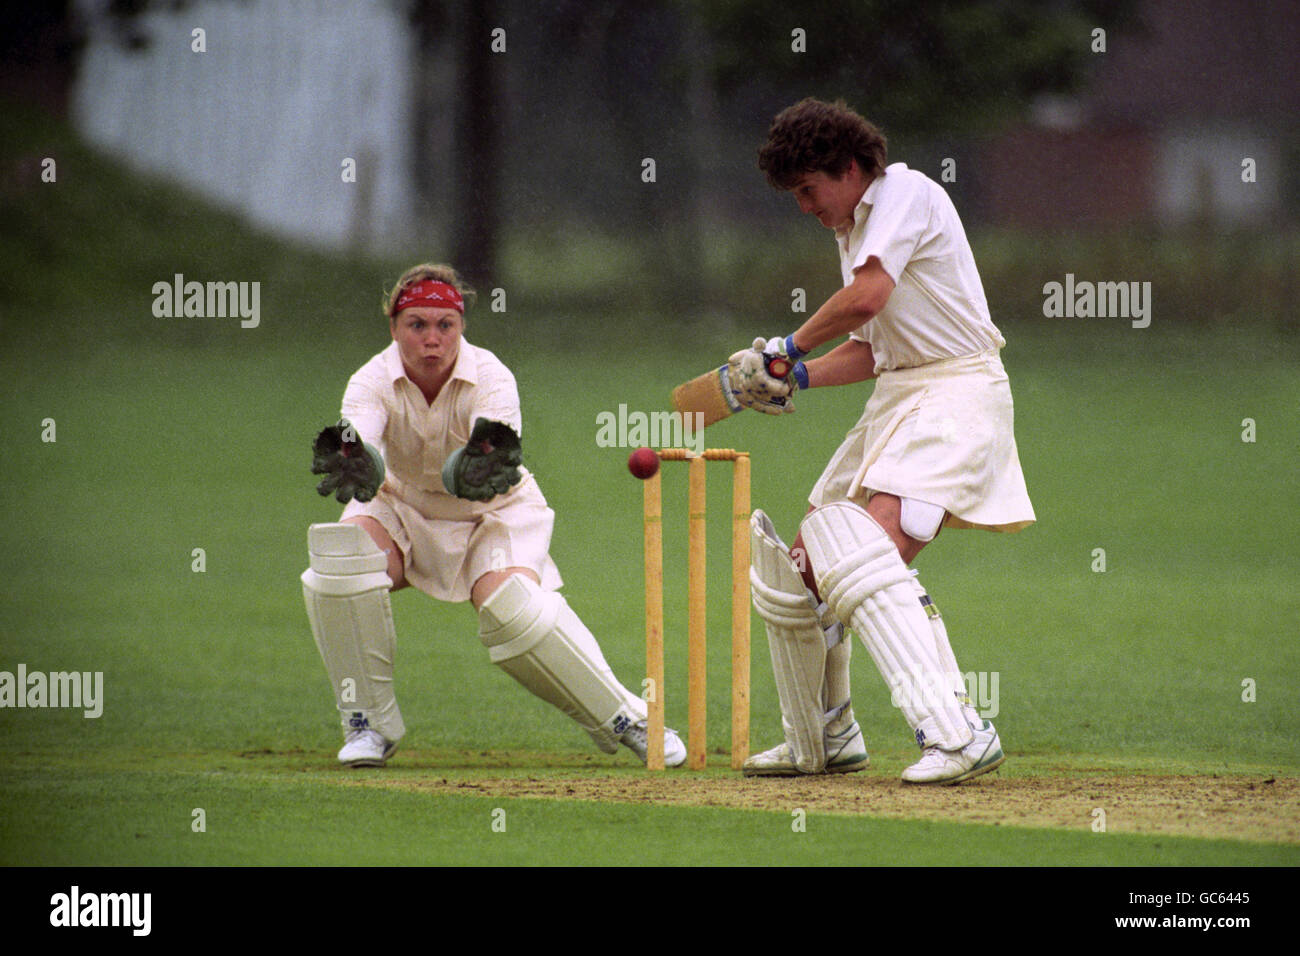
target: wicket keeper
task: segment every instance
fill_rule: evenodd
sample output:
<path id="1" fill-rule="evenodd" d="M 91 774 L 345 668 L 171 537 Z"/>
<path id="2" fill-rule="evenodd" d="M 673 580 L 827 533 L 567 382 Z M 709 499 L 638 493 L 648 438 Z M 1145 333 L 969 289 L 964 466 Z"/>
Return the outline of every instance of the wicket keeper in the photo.
<path id="1" fill-rule="evenodd" d="M 491 660 L 525 688 L 573 718 L 604 753 L 615 753 L 621 743 L 645 762 L 648 744 L 646 703 L 616 680 L 595 638 L 560 594 L 561 576 L 549 553 L 554 514 L 522 460 L 520 402 L 514 376 L 494 354 L 464 339 L 465 309 L 473 294 L 449 265 L 421 264 L 407 271 L 388 294 L 385 307 L 392 343 L 353 374 L 342 397 L 342 421 L 321 431 L 314 444 L 312 472 L 324 475 L 317 490 L 347 504 L 338 523 L 312 524 L 308 533 L 310 568 L 301 576 L 309 621 L 335 693 L 345 737 L 337 759 L 349 767 L 383 766 L 406 731 L 393 689 L 395 638 L 389 591 L 412 585 L 438 601 L 471 602 L 478 614 L 478 635 Z M 680 766 L 687 750 L 673 730 L 665 730 L 665 763 Z"/>
<path id="2" fill-rule="evenodd" d="M 1013 532 L 1035 521 L 1016 450 L 1010 385 L 998 353 L 1006 341 L 992 322 L 969 243 L 952 201 L 938 184 L 902 163 L 886 164 L 886 139 L 876 127 L 842 103 L 806 99 L 775 116 L 758 162 L 773 187 L 792 193 L 801 210 L 835 233 L 844 285 L 793 333 L 756 342 L 729 359 L 730 380 L 742 405 L 771 414 L 791 413 L 796 391 L 877 380 L 862 416 L 833 455 L 809 496 L 810 507 L 789 552 L 762 510 L 752 516 L 754 604 L 766 623 L 786 741 L 746 760 L 745 775 L 776 776 L 859 771 L 870 762 L 850 703 L 848 628 L 857 633 L 883 676 L 922 753 L 903 773 L 902 780 L 915 784 L 954 784 L 994 769 L 1005 760 L 998 734 L 970 703 L 940 612 L 908 566 L 944 526 Z M 847 339 L 817 358 L 803 360 L 814 349 L 847 335 Z M 769 374 L 778 355 L 792 368 L 783 379 Z"/>

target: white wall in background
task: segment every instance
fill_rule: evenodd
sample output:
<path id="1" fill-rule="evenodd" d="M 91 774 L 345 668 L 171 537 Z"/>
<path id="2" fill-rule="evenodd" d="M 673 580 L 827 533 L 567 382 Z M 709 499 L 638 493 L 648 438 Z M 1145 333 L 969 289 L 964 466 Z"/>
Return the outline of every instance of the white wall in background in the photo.
<path id="1" fill-rule="evenodd" d="M 1276 216 L 1281 199 L 1280 182 L 1285 172 L 1281 167 L 1281 153 L 1276 141 L 1258 131 L 1221 127 L 1175 128 L 1159 133 L 1155 164 L 1156 206 L 1161 222 L 1168 225 L 1180 225 L 1204 217 L 1215 223 L 1243 226 L 1264 224 Z M 1243 182 L 1243 161 L 1246 157 L 1255 161 L 1255 182 Z"/>
<path id="2" fill-rule="evenodd" d="M 340 247 L 357 238 L 376 249 L 392 249 L 415 235 L 409 212 L 414 199 L 409 173 L 413 41 L 403 8 L 392 1 L 340 3 L 323 0 L 207 0 L 177 10 L 153 10 L 139 17 L 135 28 L 150 39 L 147 48 L 131 51 L 120 42 L 100 0 L 82 0 L 77 7 L 89 34 L 71 104 L 74 124 L 87 140 L 139 170 L 164 176 L 237 210 L 268 230 L 321 246 Z M 346 156 L 358 161 L 358 184 L 343 183 L 340 164 Z M 206 30 L 206 53 L 191 52 L 193 29 Z"/>

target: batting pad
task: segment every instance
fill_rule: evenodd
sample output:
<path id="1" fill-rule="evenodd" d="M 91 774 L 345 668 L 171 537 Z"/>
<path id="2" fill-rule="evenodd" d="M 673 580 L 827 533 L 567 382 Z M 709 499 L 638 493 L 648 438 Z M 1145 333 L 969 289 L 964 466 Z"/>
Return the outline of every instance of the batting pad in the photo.
<path id="1" fill-rule="evenodd" d="M 969 698 L 963 677 L 955 658 L 942 616 L 938 608 L 918 580 L 916 571 L 912 571 L 912 584 L 920 604 L 925 612 L 930 624 L 934 653 L 942 669 L 944 682 L 961 706 L 967 722 L 975 727 L 982 726 L 982 721 Z"/>
<path id="2" fill-rule="evenodd" d="M 308 535 L 310 566 L 301 576 L 307 613 L 317 645 L 334 689 L 345 729 L 372 728 L 394 743 L 404 737 L 405 729 L 393 690 L 393 666 L 396 639 L 389 596 L 391 581 L 386 573 L 387 558 L 361 526 L 349 523 L 311 524 Z"/>
<path id="3" fill-rule="evenodd" d="M 952 750 L 964 747 L 972 738 L 972 731 L 943 677 L 945 668 L 935 651 L 935 636 L 927 614 L 918 600 L 912 577 L 889 536 L 863 508 L 848 502 L 833 502 L 810 513 L 800 528 L 820 593 L 841 622 L 858 633 L 890 689 L 894 702 L 914 730 L 918 745 Z"/>
<path id="4" fill-rule="evenodd" d="M 805 773 L 821 773 L 825 768 L 825 680 L 827 656 L 826 638 L 810 595 L 770 519 L 759 509 L 751 517 L 751 582 L 753 603 L 765 625 L 786 735 L 797 769 Z"/>
<path id="5" fill-rule="evenodd" d="M 632 724 L 646 719 L 645 703 L 622 686 L 614 676 L 594 637 L 558 592 L 546 591 L 529 578 L 512 574 L 484 603 L 479 610 L 480 639 L 489 650 L 489 658 L 528 690 L 573 718 L 605 753 L 616 753 L 620 737 Z"/>

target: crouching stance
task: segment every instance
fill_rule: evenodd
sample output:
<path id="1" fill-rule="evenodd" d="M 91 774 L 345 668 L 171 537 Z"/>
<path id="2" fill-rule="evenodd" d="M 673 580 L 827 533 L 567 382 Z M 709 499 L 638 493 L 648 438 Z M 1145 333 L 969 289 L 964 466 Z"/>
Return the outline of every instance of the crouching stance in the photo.
<path id="1" fill-rule="evenodd" d="M 646 703 L 618 682 L 593 636 L 558 590 L 563 582 L 549 552 L 554 515 L 521 459 L 519 400 L 513 376 L 493 354 L 462 339 L 466 290 L 450 266 L 423 265 L 408 271 L 389 295 L 387 309 L 393 343 L 354 374 L 343 397 L 343 419 L 317 436 L 312 471 L 325 476 L 317 490 L 347 504 L 339 522 L 311 525 L 308 535 L 310 565 L 301 578 L 311 628 L 333 687 L 345 734 L 338 760 L 351 767 L 383 766 L 406 731 L 392 685 L 396 642 L 389 591 L 412 585 L 439 601 L 471 602 L 478 614 L 478 634 L 489 660 L 534 694 L 570 716 L 606 754 L 626 745 L 644 762 L 648 748 Z M 673 730 L 665 731 L 665 763 L 679 767 L 687 751 Z"/>

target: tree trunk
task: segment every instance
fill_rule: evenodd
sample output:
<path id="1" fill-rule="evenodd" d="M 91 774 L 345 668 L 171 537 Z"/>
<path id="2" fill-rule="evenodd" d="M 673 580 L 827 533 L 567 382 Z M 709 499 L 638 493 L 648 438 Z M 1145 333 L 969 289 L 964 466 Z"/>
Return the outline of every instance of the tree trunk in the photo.
<path id="1" fill-rule="evenodd" d="M 416 199 L 411 228 L 402 240 L 413 243 L 422 258 L 443 258 L 454 229 L 452 168 L 455 149 L 453 124 L 457 98 L 454 92 L 459 58 L 449 14 L 441 0 L 415 0 L 411 8 L 411 18 L 415 39 L 411 51 L 422 63 L 421 68 L 412 71 L 412 91 L 410 124 L 412 130 L 410 168 Z"/>
<path id="2" fill-rule="evenodd" d="M 458 6 L 456 31 L 462 57 L 459 71 L 455 153 L 456 213 L 452 230 L 455 267 L 474 282 L 496 282 L 499 218 L 500 112 L 500 79 L 506 53 L 493 53 L 491 31 L 499 25 L 497 0 L 479 0 Z"/>

